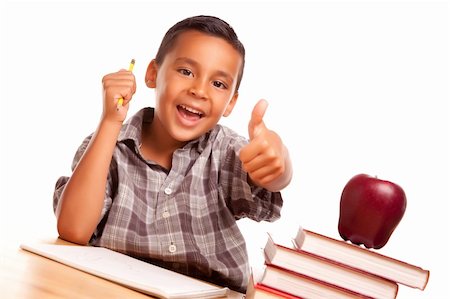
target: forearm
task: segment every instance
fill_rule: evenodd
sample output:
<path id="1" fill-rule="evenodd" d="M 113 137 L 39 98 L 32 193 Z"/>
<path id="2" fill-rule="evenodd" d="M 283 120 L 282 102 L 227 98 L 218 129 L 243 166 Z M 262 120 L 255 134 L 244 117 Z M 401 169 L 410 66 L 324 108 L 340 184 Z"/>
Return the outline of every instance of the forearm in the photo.
<path id="1" fill-rule="evenodd" d="M 58 232 L 62 238 L 76 243 L 85 244 L 88 242 L 99 222 L 104 201 L 107 178 L 112 157 L 117 138 L 121 127 L 121 123 L 110 123 L 102 121 L 99 125 L 90 142 L 84 154 L 75 168 L 71 177 L 67 183 L 63 192 L 56 212 Z"/>

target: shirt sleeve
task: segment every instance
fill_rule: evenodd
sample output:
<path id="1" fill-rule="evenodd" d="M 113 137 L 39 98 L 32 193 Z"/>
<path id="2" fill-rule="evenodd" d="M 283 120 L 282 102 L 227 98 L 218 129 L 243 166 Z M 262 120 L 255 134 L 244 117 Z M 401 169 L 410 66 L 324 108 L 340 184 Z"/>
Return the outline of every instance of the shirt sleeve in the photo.
<path id="1" fill-rule="evenodd" d="M 249 182 L 247 172 L 243 169 L 242 164 L 239 158 L 239 150 L 249 142 L 244 138 L 239 136 L 229 141 L 224 154 L 223 165 L 221 165 L 220 182 L 220 187 L 229 209 L 232 211 L 236 219 L 247 217 L 256 221 L 273 221 L 279 219 L 281 210 L 283 203 L 282 197 L 280 192 L 271 192 L 261 187 L 255 185 Z"/>
<path id="2" fill-rule="evenodd" d="M 104 203 L 103 208 L 101 213 L 100 222 L 93 234 L 91 241 L 96 238 L 99 233 L 101 229 L 102 220 L 109 210 L 112 203 L 113 181 L 110 168 L 109 172 L 106 186 Z M 53 197 L 53 208 L 55 215 L 57 210 L 60 203 L 61 196 L 63 192 L 66 185 L 70 178 L 69 176 L 62 176 L 56 181 Z M 76 152 L 71 166 L 72 171 L 75 169 L 80 160 L 87 148 L 92 137 L 92 134 L 86 137 Z"/>

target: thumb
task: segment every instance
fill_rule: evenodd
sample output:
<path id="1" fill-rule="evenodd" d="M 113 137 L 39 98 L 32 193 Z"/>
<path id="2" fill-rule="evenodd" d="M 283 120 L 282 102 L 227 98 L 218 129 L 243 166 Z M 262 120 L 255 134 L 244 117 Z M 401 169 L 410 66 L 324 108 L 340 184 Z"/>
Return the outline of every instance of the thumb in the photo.
<path id="1" fill-rule="evenodd" d="M 266 111 L 268 106 L 268 102 L 266 100 L 262 99 L 258 101 L 258 103 L 254 106 L 248 128 L 250 140 L 251 140 L 258 136 L 259 134 L 265 127 L 263 120 Z"/>

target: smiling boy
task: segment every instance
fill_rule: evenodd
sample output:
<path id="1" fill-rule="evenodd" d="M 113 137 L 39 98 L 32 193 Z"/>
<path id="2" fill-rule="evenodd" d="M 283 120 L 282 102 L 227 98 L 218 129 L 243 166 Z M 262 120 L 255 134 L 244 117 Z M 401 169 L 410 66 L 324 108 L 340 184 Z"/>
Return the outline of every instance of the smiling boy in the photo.
<path id="1" fill-rule="evenodd" d="M 245 61 L 245 50 L 232 28 L 218 17 L 197 16 L 177 22 L 165 35 L 155 58 L 149 64 L 145 77 L 146 86 L 155 90 L 155 108 L 145 107 L 124 123 L 132 97 L 136 90 L 135 77 L 131 72 L 123 70 L 103 77 L 103 112 L 98 126 L 94 133 L 86 138 L 76 153 L 72 166 L 72 177 L 61 177 L 56 184 L 53 203 L 60 237 L 75 243 L 106 247 L 182 273 L 245 292 L 249 274 L 249 266 L 245 242 L 235 220 L 246 217 L 259 221 L 272 221 L 279 218 L 282 205 L 280 190 L 290 183 L 292 170 L 287 150 L 278 135 L 264 126 L 263 117 L 268 103 L 262 100 L 257 103 L 249 120 L 249 140 L 218 124 L 221 117 L 230 115 L 236 103 Z M 117 109 L 118 98 L 124 98 L 123 105 Z"/>

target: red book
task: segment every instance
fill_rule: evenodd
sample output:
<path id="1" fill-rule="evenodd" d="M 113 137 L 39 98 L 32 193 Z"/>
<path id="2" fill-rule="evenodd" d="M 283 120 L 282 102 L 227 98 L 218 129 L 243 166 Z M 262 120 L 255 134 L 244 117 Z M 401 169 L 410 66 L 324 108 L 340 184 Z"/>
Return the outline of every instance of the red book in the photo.
<path id="1" fill-rule="evenodd" d="M 330 286 L 348 290 L 350 292 L 356 293 L 362 296 L 381 299 L 385 298 L 387 299 L 396 298 L 398 291 L 398 284 L 394 282 L 355 268 L 350 267 L 341 263 L 298 249 L 281 241 L 275 242 L 270 234 L 264 250 L 265 258 L 267 264 L 274 265 L 298 274 L 309 277 Z"/>
<path id="2" fill-rule="evenodd" d="M 251 276 L 247 289 L 245 299 L 301 299 L 301 297 L 295 296 L 290 294 L 271 287 L 265 285 L 260 283 L 255 283 L 253 279 L 253 276 Z"/>
<path id="3" fill-rule="evenodd" d="M 408 263 L 386 256 L 372 250 L 340 240 L 331 238 L 308 230 L 303 229 L 300 227 L 294 240 L 294 244 L 297 249 L 327 258 L 370 273 L 407 286 L 424 290 L 429 279 L 429 271 Z"/>
<path id="4" fill-rule="evenodd" d="M 278 298 L 290 298 L 328 299 L 330 298 L 337 299 L 352 299 L 371 298 L 361 294 L 318 280 L 306 275 L 305 275 L 279 267 L 275 265 L 266 264 L 263 275 L 255 286 L 261 288 L 265 288 L 265 290 L 271 290 L 274 295 L 278 290 Z"/>

